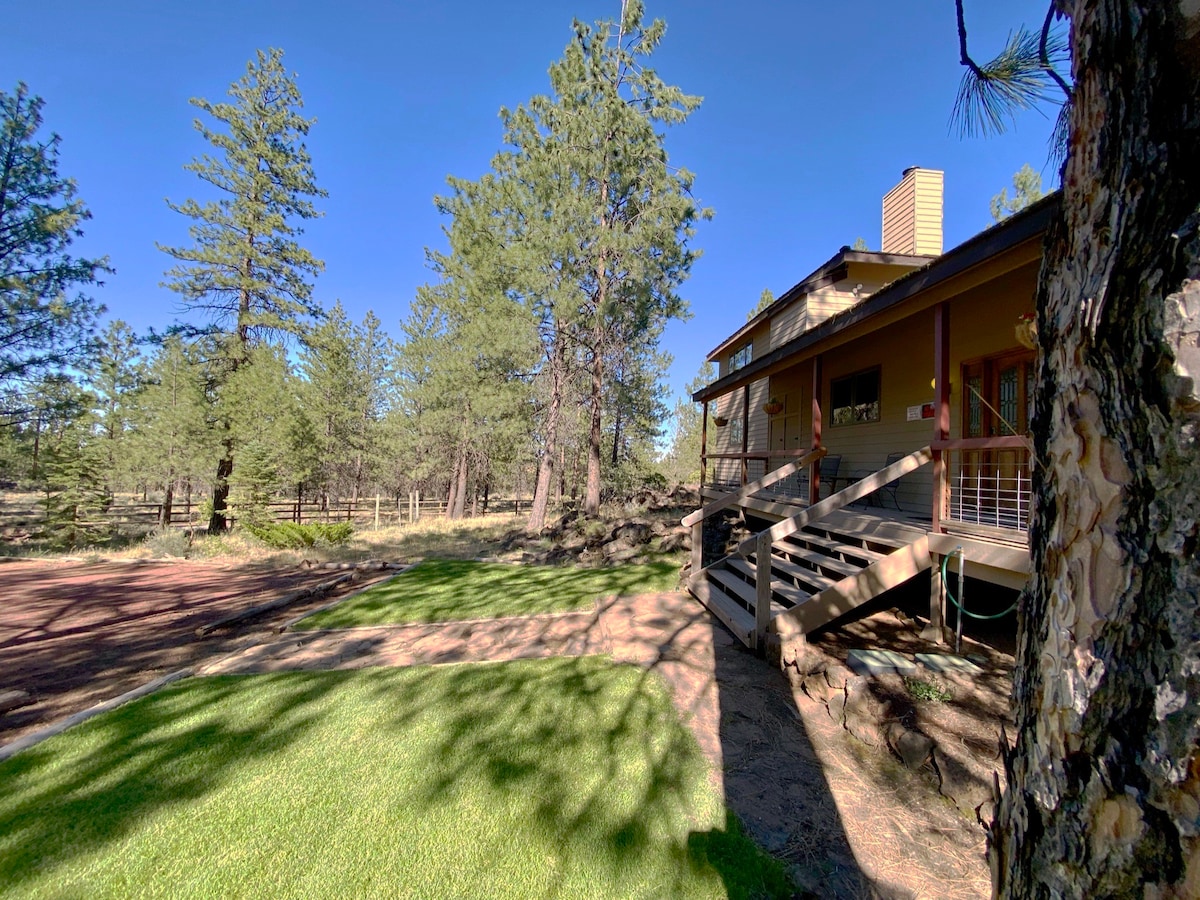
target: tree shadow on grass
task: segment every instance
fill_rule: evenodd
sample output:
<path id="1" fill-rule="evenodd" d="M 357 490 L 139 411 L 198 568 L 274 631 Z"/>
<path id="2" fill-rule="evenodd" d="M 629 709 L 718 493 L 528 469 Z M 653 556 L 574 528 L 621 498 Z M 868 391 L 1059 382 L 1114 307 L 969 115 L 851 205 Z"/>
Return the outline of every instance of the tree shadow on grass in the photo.
<path id="1" fill-rule="evenodd" d="M 370 757 L 357 780 L 385 820 L 411 823 L 391 837 L 397 845 L 416 840 L 454 851 L 419 889 L 452 897 L 500 883 L 508 849 L 521 843 L 523 865 L 539 869 L 530 896 L 691 896 L 721 892 L 730 897 L 791 897 L 784 862 L 817 897 L 880 896 L 855 863 L 829 788 L 781 679 L 689 601 L 677 597 L 664 605 L 613 599 L 586 623 L 603 633 L 621 666 L 601 657 L 328 673 L 193 679 L 70 731 L 75 749 L 64 755 L 53 741 L 0 764 L 0 796 L 0 874 L 0 882 L 20 887 L 48 867 L 66 867 L 95 851 L 115 847 L 150 815 L 176 807 L 183 817 L 190 803 L 235 782 L 246 760 L 268 761 L 288 786 L 299 763 L 293 748 L 321 736 L 320 759 L 333 759 L 351 750 L 322 720 L 346 701 L 343 685 L 374 699 L 356 728 L 385 737 L 384 746 L 415 755 L 414 776 L 390 795 L 376 785 L 384 767 L 400 764 L 391 752 Z M 425 822 L 442 823 L 434 835 L 419 832 Z M 488 820 L 478 836 L 465 825 Z"/>
<path id="2" fill-rule="evenodd" d="M 311 709 L 345 676 L 333 675 L 324 679 L 298 682 L 263 703 L 246 696 L 244 679 L 192 679 L 91 720 L 68 733 L 74 744 L 70 754 L 61 754 L 59 740 L 41 743 L 0 764 L 0 884 L 16 888 L 49 866 L 58 866 L 124 838 L 153 813 L 203 797 L 234 774 L 241 759 L 282 753 L 313 725 L 318 712 Z M 213 706 L 237 700 L 245 712 L 232 722 L 211 716 Z"/>
<path id="3" fill-rule="evenodd" d="M 635 594 L 671 588 L 678 578 L 678 565 L 673 560 L 603 568 L 532 566 L 452 560 L 431 560 L 420 564 L 342 604 L 308 618 L 297 625 L 298 629 L 340 628 L 395 623 L 428 623 L 481 618 L 535 615 L 589 608 L 602 596 Z"/>

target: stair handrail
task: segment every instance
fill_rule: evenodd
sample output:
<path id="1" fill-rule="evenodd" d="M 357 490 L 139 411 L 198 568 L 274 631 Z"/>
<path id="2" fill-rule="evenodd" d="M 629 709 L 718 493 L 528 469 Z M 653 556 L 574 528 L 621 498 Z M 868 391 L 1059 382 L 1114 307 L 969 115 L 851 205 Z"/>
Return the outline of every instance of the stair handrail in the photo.
<path id="1" fill-rule="evenodd" d="M 882 487 L 932 462 L 933 458 L 932 448 L 928 445 L 854 483 L 788 518 L 776 523 L 770 528 L 741 542 L 730 555 L 745 557 L 758 551 L 759 547 L 765 544 L 768 548 L 776 542 L 800 530 L 809 524 L 878 490 Z"/>
<path id="2" fill-rule="evenodd" d="M 804 467 L 824 457 L 828 452 L 827 448 L 819 447 L 793 461 L 773 470 L 754 482 L 747 483 L 738 490 L 715 500 L 681 519 L 681 524 L 686 527 L 694 526 L 715 513 L 737 504 L 743 499 L 790 476 Z"/>

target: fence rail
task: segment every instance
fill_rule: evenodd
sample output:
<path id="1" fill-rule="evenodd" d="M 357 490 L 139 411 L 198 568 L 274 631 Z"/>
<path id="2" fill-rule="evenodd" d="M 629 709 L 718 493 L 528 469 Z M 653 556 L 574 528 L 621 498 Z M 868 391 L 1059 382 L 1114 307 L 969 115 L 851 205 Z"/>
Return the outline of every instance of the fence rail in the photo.
<path id="1" fill-rule="evenodd" d="M 378 528 L 411 524 L 422 519 L 445 517 L 446 500 L 422 498 L 414 494 L 397 498 L 380 495 L 360 498 L 355 502 L 345 499 L 330 499 L 326 504 L 319 501 L 273 501 L 266 506 L 276 521 L 288 521 L 303 524 L 349 522 L 361 528 Z M 159 523 L 163 505 L 155 501 L 133 502 L 118 500 L 83 524 L 91 526 L 126 526 L 152 528 Z M 33 494 L 9 495 L 0 500 L 0 529 L 38 529 L 47 522 L 41 496 Z M 173 503 L 169 525 L 177 527 L 199 527 L 208 524 L 200 519 L 200 504 L 184 502 Z M 530 500 L 521 498 L 489 498 L 488 503 L 480 505 L 479 512 L 519 514 L 529 509 Z"/>

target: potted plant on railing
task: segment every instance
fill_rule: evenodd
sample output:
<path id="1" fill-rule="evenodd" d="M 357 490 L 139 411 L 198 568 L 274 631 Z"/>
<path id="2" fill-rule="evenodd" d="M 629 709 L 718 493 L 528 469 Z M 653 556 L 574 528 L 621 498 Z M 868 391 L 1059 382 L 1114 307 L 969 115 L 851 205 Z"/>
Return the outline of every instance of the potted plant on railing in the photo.
<path id="1" fill-rule="evenodd" d="M 728 424 L 729 420 L 726 416 L 717 415 L 713 417 L 714 424 L 718 427 L 724 427 Z"/>
<path id="2" fill-rule="evenodd" d="M 1028 349 L 1037 349 L 1037 325 L 1035 312 L 1021 314 L 1014 328 L 1015 338 L 1020 345 Z"/>
<path id="3" fill-rule="evenodd" d="M 782 412 L 784 408 L 784 404 L 775 397 L 771 397 L 762 407 L 763 412 L 771 416 L 776 415 Z"/>

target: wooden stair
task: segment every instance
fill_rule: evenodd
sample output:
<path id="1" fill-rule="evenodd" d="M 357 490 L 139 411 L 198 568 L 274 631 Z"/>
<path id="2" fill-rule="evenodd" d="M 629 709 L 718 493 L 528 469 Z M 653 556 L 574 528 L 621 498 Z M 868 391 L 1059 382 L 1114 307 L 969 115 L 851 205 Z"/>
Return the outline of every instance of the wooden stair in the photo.
<path id="1" fill-rule="evenodd" d="M 811 632 L 843 616 L 882 593 L 901 584 L 930 567 L 928 536 L 924 530 L 866 515 L 836 511 L 771 544 L 770 621 L 768 631 L 783 635 Z M 690 591 L 748 647 L 757 647 L 756 613 L 758 560 L 753 552 L 745 557 L 730 556 L 695 574 L 689 584 Z"/>

